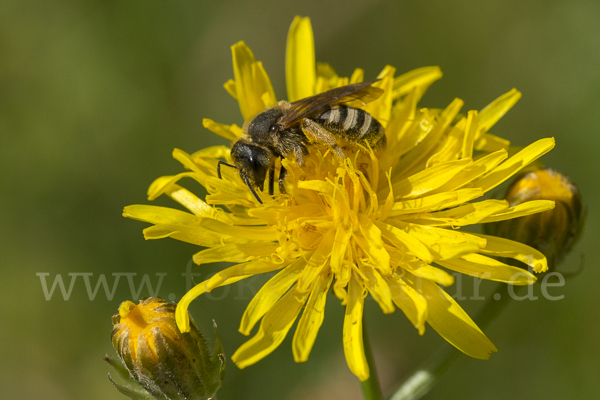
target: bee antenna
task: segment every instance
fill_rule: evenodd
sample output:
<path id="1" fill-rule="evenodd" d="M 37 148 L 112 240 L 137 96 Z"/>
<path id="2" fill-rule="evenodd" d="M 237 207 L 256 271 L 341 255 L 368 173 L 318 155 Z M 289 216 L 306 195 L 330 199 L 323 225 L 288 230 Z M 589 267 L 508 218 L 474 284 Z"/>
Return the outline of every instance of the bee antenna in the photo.
<path id="1" fill-rule="evenodd" d="M 240 173 L 240 174 L 244 181 L 260 204 L 264 204 L 260 198 L 246 175 L 242 173 Z M 219 160 L 217 165 L 217 169 L 218 179 L 222 179 L 221 173 L 220 166 L 223 165 L 234 168 L 235 169 L 240 169 L 234 165 L 229 164 L 223 161 Z"/>
<path id="2" fill-rule="evenodd" d="M 229 164 L 223 161 L 219 160 L 217 166 L 217 170 L 218 178 L 221 179 L 222 179 L 221 172 L 220 168 L 221 164 L 231 167 L 235 169 L 239 169 L 236 166 Z"/>
<path id="3" fill-rule="evenodd" d="M 245 175 L 241 174 L 244 181 L 247 185 L 251 191 L 252 193 L 261 205 L 264 203 L 262 201 L 256 192 L 254 188 L 247 177 Z"/>

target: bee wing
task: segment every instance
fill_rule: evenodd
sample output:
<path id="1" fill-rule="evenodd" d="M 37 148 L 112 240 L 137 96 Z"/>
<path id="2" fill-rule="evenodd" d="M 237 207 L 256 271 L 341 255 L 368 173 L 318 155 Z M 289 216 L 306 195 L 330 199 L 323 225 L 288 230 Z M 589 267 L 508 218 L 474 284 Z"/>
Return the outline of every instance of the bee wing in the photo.
<path id="1" fill-rule="evenodd" d="M 320 114 L 337 104 L 346 104 L 352 106 L 363 106 L 377 99 L 383 94 L 384 90 L 371 86 L 371 85 L 379 80 L 365 82 L 347 85 L 337 88 L 291 103 L 291 108 L 278 122 L 281 130 L 287 129 L 301 119 Z"/>

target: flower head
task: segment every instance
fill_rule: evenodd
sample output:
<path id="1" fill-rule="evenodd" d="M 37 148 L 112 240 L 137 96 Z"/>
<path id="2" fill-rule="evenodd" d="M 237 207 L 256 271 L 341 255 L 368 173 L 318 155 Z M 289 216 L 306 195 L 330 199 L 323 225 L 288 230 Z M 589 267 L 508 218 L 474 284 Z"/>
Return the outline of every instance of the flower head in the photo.
<path id="1" fill-rule="evenodd" d="M 113 345 L 132 378 L 156 399 L 185 399 L 208 400 L 213 397 L 223 380 L 224 362 L 220 341 L 217 341 L 213 355 L 209 355 L 206 343 L 197 327 L 191 322 L 187 333 L 181 333 L 175 322 L 175 305 L 156 297 L 142 299 L 138 305 L 126 300 L 120 305 L 118 313 L 113 316 L 113 326 L 112 339 Z M 122 392 L 124 387 L 115 383 Z"/>
<path id="2" fill-rule="evenodd" d="M 443 110 L 416 107 L 425 90 L 442 75 L 438 67 L 424 67 L 395 77 L 395 67 L 385 66 L 374 85 L 384 90 L 382 97 L 362 107 L 386 128 L 387 148 L 379 154 L 359 143 L 344 159 L 333 157 L 327 147 L 313 145 L 302 167 L 288 158 L 279 163 L 288 170 L 284 194 L 260 194 L 265 204 L 260 204 L 234 169 L 223 169 L 220 180 L 215 169 L 219 160 L 231 163 L 229 146 L 210 147 L 190 155 L 178 149 L 173 154 L 189 171 L 156 179 L 148 191 L 150 200 L 165 193 L 190 211 L 140 205 L 126 207 L 125 216 L 155 224 L 144 231 L 146 239 L 170 237 L 206 247 L 193 256 L 197 264 L 225 261 L 237 263 L 194 287 L 179 302 L 176 319 L 182 331 L 189 329 L 187 308 L 194 297 L 256 274 L 278 271 L 255 295 L 243 316 L 239 330 L 247 336 L 260 320 L 257 334 L 238 349 L 231 359 L 242 369 L 271 353 L 284 339 L 295 320 L 300 319 L 293 338 L 293 356 L 298 363 L 307 360 L 324 317 L 325 304 L 330 287 L 346 309 L 343 331 L 343 344 L 348 366 L 363 381 L 370 375 L 362 344 L 362 317 L 365 296 L 370 295 L 386 314 L 399 308 L 422 335 L 427 322 L 449 342 L 471 357 L 486 359 L 497 349 L 462 309 L 441 287 L 453 284 L 453 277 L 447 270 L 519 285 L 532 283 L 536 277 L 493 257 L 511 257 L 528 264 L 536 273 L 547 269 L 546 258 L 537 250 L 506 239 L 460 231 L 463 226 L 503 220 L 548 210 L 554 206 L 553 201 L 537 200 L 512 206 L 506 201 L 480 199 L 483 195 L 553 148 L 553 138 L 538 141 L 509 158 L 507 141 L 488 132 L 521 96 L 514 88 L 482 110 L 459 114 L 463 102 L 457 98 Z M 338 76 L 329 64 L 314 64 L 314 47 L 309 19 L 296 17 L 289 32 L 286 65 L 288 101 L 295 101 L 333 88 L 363 81 L 363 71 L 357 68 L 350 78 Z M 242 41 L 232 47 L 235 80 L 228 81 L 224 87 L 238 101 L 245 121 L 277 102 L 269 78 L 248 47 Z M 244 134 L 241 127 L 204 120 L 205 128 L 234 142 Z M 200 182 L 208 192 L 205 202 L 177 183 L 186 176 Z"/>

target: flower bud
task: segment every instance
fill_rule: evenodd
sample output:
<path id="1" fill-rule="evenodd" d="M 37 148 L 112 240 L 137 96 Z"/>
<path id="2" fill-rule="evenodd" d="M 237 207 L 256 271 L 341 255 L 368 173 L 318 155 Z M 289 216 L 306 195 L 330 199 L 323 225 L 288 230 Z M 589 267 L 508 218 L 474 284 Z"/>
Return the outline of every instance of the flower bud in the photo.
<path id="1" fill-rule="evenodd" d="M 112 343 L 132 378 L 154 398 L 164 400 L 207 400 L 212 398 L 222 383 L 224 372 L 224 357 L 221 344 L 218 338 L 212 356 L 209 354 L 206 343 L 197 327 L 192 320 L 190 333 L 180 333 L 175 318 L 176 305 L 167 302 L 157 297 L 141 299 L 138 305 L 126 300 L 120 305 L 118 313 L 113 316 Z M 115 384 L 122 393 L 123 388 Z"/>
<path id="2" fill-rule="evenodd" d="M 490 225 L 489 229 L 492 234 L 527 244 L 543 253 L 548 258 L 549 271 L 555 270 L 555 266 L 570 250 L 578 236 L 583 226 L 582 203 L 580 194 L 578 189 L 567 177 L 548 168 L 540 168 L 516 179 L 509 188 L 506 194 L 506 199 L 512 207 L 530 200 L 555 200 L 555 208 L 547 211 L 518 218 L 503 221 Z"/>

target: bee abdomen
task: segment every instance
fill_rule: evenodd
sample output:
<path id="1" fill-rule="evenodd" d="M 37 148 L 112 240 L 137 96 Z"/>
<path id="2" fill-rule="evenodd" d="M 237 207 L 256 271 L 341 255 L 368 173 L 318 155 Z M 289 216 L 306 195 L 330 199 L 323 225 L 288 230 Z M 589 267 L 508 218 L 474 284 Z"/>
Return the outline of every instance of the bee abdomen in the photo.
<path id="1" fill-rule="evenodd" d="M 363 110 L 342 105 L 333 107 L 316 118 L 323 127 L 332 132 L 337 134 L 342 138 L 350 142 L 355 142 L 364 141 L 372 147 L 380 147 L 385 145 L 385 134 L 383 126 L 374 118 L 370 114 Z"/>

